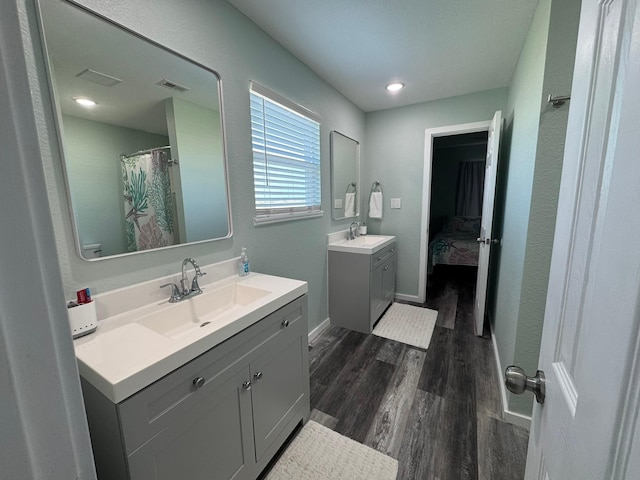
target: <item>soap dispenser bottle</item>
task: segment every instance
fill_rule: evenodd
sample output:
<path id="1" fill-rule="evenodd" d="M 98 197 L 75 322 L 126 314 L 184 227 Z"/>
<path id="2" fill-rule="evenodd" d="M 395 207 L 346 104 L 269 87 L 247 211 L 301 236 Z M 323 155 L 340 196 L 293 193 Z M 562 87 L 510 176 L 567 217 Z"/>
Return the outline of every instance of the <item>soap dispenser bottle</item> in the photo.
<path id="1" fill-rule="evenodd" d="M 239 275 L 241 276 L 245 276 L 249 274 L 250 270 L 249 264 L 249 260 L 248 256 L 246 252 L 246 248 L 242 247 L 241 255 L 239 263 Z"/>

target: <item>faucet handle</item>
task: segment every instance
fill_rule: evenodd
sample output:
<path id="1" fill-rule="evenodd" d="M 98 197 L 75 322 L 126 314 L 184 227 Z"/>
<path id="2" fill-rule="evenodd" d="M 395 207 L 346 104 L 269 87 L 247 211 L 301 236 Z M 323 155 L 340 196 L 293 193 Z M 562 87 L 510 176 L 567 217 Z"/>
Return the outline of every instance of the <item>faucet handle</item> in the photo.
<path id="1" fill-rule="evenodd" d="M 174 283 L 166 283 L 168 284 L 161 285 L 160 288 L 169 287 L 173 288 L 172 289 L 171 294 L 169 301 L 169 303 L 175 303 L 179 301 L 182 297 L 178 286 Z"/>
<path id="2" fill-rule="evenodd" d="M 200 287 L 199 286 L 198 279 L 199 275 L 200 277 L 206 274 L 206 273 L 202 274 L 197 274 L 193 277 L 192 281 L 191 292 L 203 293 Z"/>

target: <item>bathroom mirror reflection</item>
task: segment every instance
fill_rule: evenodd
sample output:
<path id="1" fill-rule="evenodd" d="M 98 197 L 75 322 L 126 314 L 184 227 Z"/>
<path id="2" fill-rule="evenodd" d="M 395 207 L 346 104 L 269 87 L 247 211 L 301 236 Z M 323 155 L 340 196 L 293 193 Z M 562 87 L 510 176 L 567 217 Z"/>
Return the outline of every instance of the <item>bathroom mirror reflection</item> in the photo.
<path id="1" fill-rule="evenodd" d="M 64 0 L 39 1 L 39 14 L 63 159 L 67 193 L 73 215 L 77 246 L 81 256 L 87 259 L 147 251 L 189 243 L 228 238 L 232 231 L 229 204 L 220 82 L 217 73 Z"/>
<path id="2" fill-rule="evenodd" d="M 360 147 L 359 142 L 337 131 L 330 131 L 331 153 L 331 169 L 332 219 L 337 220 L 359 216 L 360 190 L 359 180 L 360 164 Z"/>

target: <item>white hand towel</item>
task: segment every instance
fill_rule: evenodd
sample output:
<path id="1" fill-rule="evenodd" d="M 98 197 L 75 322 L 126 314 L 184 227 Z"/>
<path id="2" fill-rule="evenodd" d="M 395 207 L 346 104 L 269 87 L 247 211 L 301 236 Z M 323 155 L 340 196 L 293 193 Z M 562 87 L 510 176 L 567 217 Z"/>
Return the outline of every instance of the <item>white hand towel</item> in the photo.
<path id="1" fill-rule="evenodd" d="M 352 192 L 345 194 L 345 204 L 344 213 L 345 217 L 352 217 L 356 216 L 356 211 L 355 204 L 356 194 Z"/>
<path id="2" fill-rule="evenodd" d="M 382 219 L 383 209 L 383 196 L 382 192 L 372 192 L 370 197 L 369 208 L 369 217 L 375 219 Z"/>

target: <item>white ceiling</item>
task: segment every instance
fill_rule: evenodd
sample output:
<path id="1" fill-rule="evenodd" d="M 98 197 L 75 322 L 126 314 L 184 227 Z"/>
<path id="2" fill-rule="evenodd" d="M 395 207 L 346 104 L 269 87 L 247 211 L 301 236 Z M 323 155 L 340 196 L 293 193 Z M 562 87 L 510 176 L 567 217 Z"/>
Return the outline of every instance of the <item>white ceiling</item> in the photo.
<path id="1" fill-rule="evenodd" d="M 539 0 L 227 0 L 365 112 L 390 108 L 491 89 L 510 85 L 516 63 L 535 10 Z M 393 95 L 383 88 L 393 80 L 407 84 L 403 90 Z"/>

